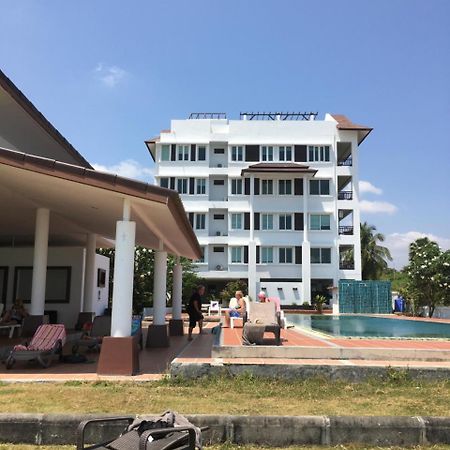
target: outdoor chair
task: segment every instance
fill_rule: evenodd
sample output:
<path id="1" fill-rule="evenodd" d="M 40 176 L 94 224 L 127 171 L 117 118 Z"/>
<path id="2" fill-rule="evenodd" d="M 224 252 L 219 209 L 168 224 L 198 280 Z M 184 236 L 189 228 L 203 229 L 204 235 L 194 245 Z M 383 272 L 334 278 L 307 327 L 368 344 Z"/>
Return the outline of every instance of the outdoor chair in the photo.
<path id="1" fill-rule="evenodd" d="M 110 336 L 111 332 L 111 316 L 102 315 L 104 316 L 96 316 L 93 321 L 91 331 L 85 334 L 73 344 L 72 349 L 72 353 L 74 354 L 78 353 L 80 347 L 86 348 L 92 350 L 99 351 L 104 337 L 106 336 Z"/>
<path id="2" fill-rule="evenodd" d="M 34 336 L 29 344 L 14 346 L 10 354 L 6 360 L 6 368 L 11 369 L 16 361 L 27 361 L 36 360 L 42 367 L 46 368 L 50 366 L 54 355 L 58 354 L 61 356 L 63 346 L 65 342 L 66 336 L 65 326 L 62 324 L 43 324 L 38 327 Z"/>
<path id="3" fill-rule="evenodd" d="M 209 306 L 208 307 L 208 316 L 211 316 L 211 313 L 217 313 L 220 317 L 221 313 L 221 307 L 219 301 L 211 301 Z"/>
<path id="4" fill-rule="evenodd" d="M 265 345 L 264 334 L 266 331 L 274 334 L 276 346 L 281 344 L 281 328 L 278 322 L 275 303 L 272 302 L 268 303 L 253 303 L 249 312 L 248 321 L 244 324 L 243 335 L 243 345 Z"/>
<path id="5" fill-rule="evenodd" d="M 45 319 L 44 315 L 28 315 L 30 316 L 26 316 L 23 320 L 21 332 L 21 336 L 26 338 L 30 338 L 34 336 L 39 326 L 43 324 Z"/>
<path id="6" fill-rule="evenodd" d="M 77 450 L 92 450 L 96 449 L 101 450 L 170 450 L 174 449 L 181 450 L 193 450 L 201 445 L 201 431 L 207 428 L 200 429 L 192 425 L 182 416 L 169 412 L 158 418 L 148 418 L 136 419 L 131 416 L 99 418 L 87 420 L 80 423 L 77 432 Z M 93 435 L 92 431 L 87 429 L 92 425 L 100 425 L 103 429 L 107 425 L 109 428 L 122 426 L 125 422 L 127 424 L 118 437 L 96 444 L 86 446 L 86 435 Z M 171 417 L 181 420 L 182 425 L 176 425 L 170 420 L 166 419 Z M 95 435 L 99 435 L 98 431 Z"/>
<path id="7" fill-rule="evenodd" d="M 75 325 L 74 329 L 78 331 L 82 330 L 85 325 L 85 324 L 92 323 L 95 313 L 91 312 L 80 312 L 78 315 L 77 321 Z"/>

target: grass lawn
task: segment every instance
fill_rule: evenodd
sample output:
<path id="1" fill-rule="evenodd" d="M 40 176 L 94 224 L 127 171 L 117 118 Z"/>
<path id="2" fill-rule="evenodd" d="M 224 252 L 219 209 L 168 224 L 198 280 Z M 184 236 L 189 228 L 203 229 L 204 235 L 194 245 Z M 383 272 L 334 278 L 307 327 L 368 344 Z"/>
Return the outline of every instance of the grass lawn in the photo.
<path id="1" fill-rule="evenodd" d="M 93 382 L 89 383 L 75 382 L 59 383 L 34 383 L 0 384 L 0 412 L 59 413 L 130 413 L 134 414 L 159 413 L 169 409 L 184 413 L 266 415 L 429 415 L 450 416 L 450 381 L 422 382 L 408 380 L 406 372 L 392 371 L 385 381 L 372 381 L 361 383 L 331 382 L 317 378 L 304 381 L 265 380 L 247 376 L 232 378 L 211 378 L 192 381 L 182 380 L 166 380 L 144 383 Z"/>

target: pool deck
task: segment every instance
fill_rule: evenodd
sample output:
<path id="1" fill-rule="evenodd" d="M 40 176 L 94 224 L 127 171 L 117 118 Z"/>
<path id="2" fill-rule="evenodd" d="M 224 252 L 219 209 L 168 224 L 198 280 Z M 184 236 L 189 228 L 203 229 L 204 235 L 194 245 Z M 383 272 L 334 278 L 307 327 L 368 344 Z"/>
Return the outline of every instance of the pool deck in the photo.
<path id="1" fill-rule="evenodd" d="M 46 370 L 31 364 L 18 362 L 12 370 L 6 370 L 4 364 L 0 365 L 0 382 L 51 382 L 107 380 L 140 382 L 158 380 L 172 371 L 173 367 L 186 366 L 193 370 L 199 366 L 222 367 L 267 367 L 306 368 L 310 367 L 314 372 L 319 367 L 346 368 L 385 368 L 389 367 L 445 370 L 450 377 L 450 340 L 422 340 L 328 338 L 307 333 L 297 329 L 282 330 L 282 346 L 277 347 L 272 345 L 246 347 L 241 344 L 242 328 L 222 328 L 221 347 L 238 352 L 233 356 L 217 354 L 217 350 L 211 330 L 217 323 L 218 318 L 211 318 L 217 322 L 206 323 L 203 335 L 194 332 L 194 341 L 188 342 L 186 336 L 172 337 L 170 347 L 158 349 L 145 349 L 140 352 L 140 374 L 130 377 L 100 376 L 96 374 L 98 354 L 94 353 L 87 354 L 89 362 L 78 364 L 66 364 L 56 361 Z M 10 340 L 6 337 L 0 337 L 0 346 L 15 344 L 17 339 Z M 450 323 L 450 320 L 442 319 L 433 320 L 421 318 L 414 318 L 419 320 Z M 261 354 L 239 356 L 242 351 L 255 351 Z M 275 349 L 284 352 L 274 357 L 269 353 Z M 71 352 L 66 347 L 65 352 Z M 144 327 L 144 339 L 146 331 Z"/>

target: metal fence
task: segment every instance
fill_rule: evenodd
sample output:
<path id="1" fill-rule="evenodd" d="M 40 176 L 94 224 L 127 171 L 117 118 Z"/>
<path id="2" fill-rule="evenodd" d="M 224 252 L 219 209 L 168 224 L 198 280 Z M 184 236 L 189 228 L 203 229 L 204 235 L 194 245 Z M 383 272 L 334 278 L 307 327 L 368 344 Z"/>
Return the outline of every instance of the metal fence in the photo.
<path id="1" fill-rule="evenodd" d="M 392 312 L 391 281 L 368 281 L 346 280 L 339 280 L 339 313 L 368 313 L 387 314 Z"/>

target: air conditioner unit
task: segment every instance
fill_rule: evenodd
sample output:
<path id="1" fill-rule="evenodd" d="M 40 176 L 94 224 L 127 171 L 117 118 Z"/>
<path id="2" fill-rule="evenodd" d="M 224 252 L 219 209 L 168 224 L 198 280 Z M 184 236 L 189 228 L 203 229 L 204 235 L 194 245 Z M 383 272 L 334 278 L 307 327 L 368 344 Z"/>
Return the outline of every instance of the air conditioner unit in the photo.
<path id="1" fill-rule="evenodd" d="M 219 163 L 220 164 L 217 164 L 218 169 L 219 168 L 222 168 L 223 166 L 223 165 Z"/>
<path id="2" fill-rule="evenodd" d="M 218 271 L 222 271 L 223 270 L 223 266 L 219 264 L 219 265 L 216 266 L 216 270 Z"/>

